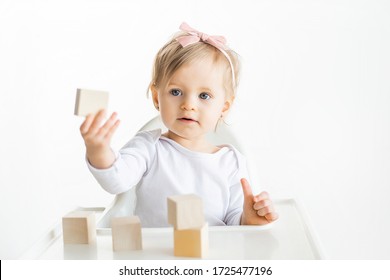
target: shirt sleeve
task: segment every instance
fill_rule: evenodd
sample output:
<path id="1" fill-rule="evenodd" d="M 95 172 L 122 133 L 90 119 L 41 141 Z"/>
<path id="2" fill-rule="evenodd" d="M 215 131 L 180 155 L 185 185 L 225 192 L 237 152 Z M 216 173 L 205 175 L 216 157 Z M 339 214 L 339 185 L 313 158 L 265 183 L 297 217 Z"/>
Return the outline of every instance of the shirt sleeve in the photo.
<path id="1" fill-rule="evenodd" d="M 98 169 L 94 167 L 87 161 L 87 166 L 95 178 L 102 187 L 104 189 L 108 192 L 114 194 L 118 194 L 126 191 L 137 184 L 148 169 L 152 162 L 156 153 L 156 142 L 161 134 L 161 130 L 156 130 L 154 131 L 144 131 L 140 132 L 123 147 L 119 152 L 115 152 L 116 159 L 113 165 L 106 169 Z"/>
<path id="2" fill-rule="evenodd" d="M 225 218 L 225 223 L 228 225 L 240 225 L 241 217 L 243 209 L 244 198 L 242 189 L 241 182 L 240 183 L 241 178 L 246 178 L 249 182 L 249 176 L 245 157 L 237 151 L 235 151 L 237 158 L 238 166 L 237 170 L 230 180 L 231 184 L 229 190 L 230 192 L 229 205 Z"/>

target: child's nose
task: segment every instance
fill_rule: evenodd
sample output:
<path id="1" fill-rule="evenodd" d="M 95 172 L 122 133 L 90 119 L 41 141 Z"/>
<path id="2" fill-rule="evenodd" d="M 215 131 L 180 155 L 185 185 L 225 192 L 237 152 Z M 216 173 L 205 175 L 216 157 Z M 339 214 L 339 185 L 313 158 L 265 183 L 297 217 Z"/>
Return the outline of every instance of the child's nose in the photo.
<path id="1" fill-rule="evenodd" d="M 194 97 L 192 96 L 186 96 L 183 100 L 183 102 L 181 106 L 181 109 L 189 111 L 194 110 L 196 110 L 196 101 Z"/>

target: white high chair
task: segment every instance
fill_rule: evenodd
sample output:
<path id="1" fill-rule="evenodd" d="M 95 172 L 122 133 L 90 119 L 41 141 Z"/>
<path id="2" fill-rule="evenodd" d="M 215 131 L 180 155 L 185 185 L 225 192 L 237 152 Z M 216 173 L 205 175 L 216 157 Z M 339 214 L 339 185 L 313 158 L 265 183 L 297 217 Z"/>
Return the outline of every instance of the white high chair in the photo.
<path id="1" fill-rule="evenodd" d="M 221 227 L 215 226 L 209 228 L 210 240 L 219 241 L 213 243 L 214 250 L 209 259 L 321 259 L 325 258 L 323 249 L 316 233 L 312 227 L 306 211 L 301 204 L 295 198 L 286 198 L 282 199 L 274 199 L 275 207 L 282 218 L 277 221 L 279 225 L 275 227 L 271 224 L 263 226 L 237 226 Z M 135 204 L 135 187 L 126 192 L 116 195 L 112 203 L 107 207 L 80 207 L 74 210 L 95 211 L 100 218 L 97 222 L 97 243 L 93 246 L 63 246 L 62 223 L 60 222 L 46 233 L 28 250 L 21 255 L 18 259 L 148 259 L 153 260 L 178 258 L 168 251 L 172 246 L 172 228 L 142 228 L 143 242 L 150 249 L 133 252 L 127 252 L 124 256 L 112 252 L 112 234 L 110 228 L 111 217 L 132 215 Z M 246 154 L 238 138 L 233 132 L 233 128 L 221 123 L 216 132 L 207 136 L 215 145 L 228 143 L 235 146 L 241 153 Z M 159 117 L 155 117 L 144 125 L 140 130 L 151 130 L 160 128 L 165 129 Z M 271 231 L 262 231 L 273 227 Z M 238 240 L 233 244 L 231 240 Z M 250 169 L 248 164 L 249 173 Z"/>
<path id="2" fill-rule="evenodd" d="M 131 189 L 123 193 L 117 195 L 113 201 L 104 211 L 101 218 L 97 223 L 97 228 L 110 228 L 110 222 L 112 217 L 133 215 L 134 208 L 136 195 L 135 192 L 135 187 L 132 187 Z M 246 154 L 242 147 L 238 138 L 233 132 L 231 128 L 226 124 L 222 122 L 218 126 L 216 132 L 211 133 L 207 135 L 207 139 L 212 143 L 216 145 L 225 144 L 230 144 L 234 146 L 237 150 L 244 154 Z M 156 116 L 146 123 L 139 131 L 159 129 L 165 130 L 166 128 L 162 122 L 160 116 Z"/>

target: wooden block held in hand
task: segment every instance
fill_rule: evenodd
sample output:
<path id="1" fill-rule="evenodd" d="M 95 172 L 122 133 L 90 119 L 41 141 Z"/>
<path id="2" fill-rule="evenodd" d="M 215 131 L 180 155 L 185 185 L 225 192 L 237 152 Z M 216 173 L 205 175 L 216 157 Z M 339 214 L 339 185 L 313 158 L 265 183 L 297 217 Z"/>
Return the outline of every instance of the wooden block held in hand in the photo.
<path id="1" fill-rule="evenodd" d="M 140 220 L 138 216 L 127 216 L 125 217 L 116 217 L 112 218 L 111 223 L 112 231 L 113 251 L 121 251 L 138 250 L 142 250 L 142 240 L 141 225 Z"/>
<path id="2" fill-rule="evenodd" d="M 78 116 L 85 116 L 91 113 L 93 114 L 97 113 L 100 109 L 107 109 L 108 105 L 108 99 L 109 95 L 107 91 L 102 91 L 82 89 L 77 89 L 75 108 L 74 114 Z"/>
<path id="3" fill-rule="evenodd" d="M 90 244 L 96 242 L 96 232 L 95 213 L 91 211 L 73 211 L 62 218 L 63 238 L 64 244 Z"/>
<path id="4" fill-rule="evenodd" d="M 201 198 L 194 194 L 189 194 L 185 195 L 179 195 L 168 197 L 168 223 L 172 224 L 175 229 L 189 229 L 193 228 L 202 227 L 205 221 L 204 220 L 203 206 Z"/>
<path id="5" fill-rule="evenodd" d="M 197 257 L 202 258 L 207 256 L 208 252 L 209 244 L 208 239 L 209 241 L 208 234 L 208 226 L 206 222 L 202 227 L 192 229 L 180 230 L 174 229 L 174 255 L 182 257 Z"/>

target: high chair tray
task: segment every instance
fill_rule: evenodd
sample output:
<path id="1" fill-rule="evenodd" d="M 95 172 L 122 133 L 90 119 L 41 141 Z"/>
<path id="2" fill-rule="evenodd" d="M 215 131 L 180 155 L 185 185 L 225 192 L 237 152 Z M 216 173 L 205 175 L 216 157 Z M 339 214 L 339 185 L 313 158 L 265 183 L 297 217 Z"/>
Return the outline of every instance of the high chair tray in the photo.
<path id="1" fill-rule="evenodd" d="M 323 255 L 315 235 L 309 224 L 305 215 L 294 199 L 280 199 L 274 201 L 276 209 L 280 216 L 279 220 L 269 225 L 261 226 L 233 226 L 209 227 L 209 253 L 204 259 L 300 259 L 322 259 Z M 115 259 L 194 259 L 192 258 L 178 258 L 173 255 L 173 228 L 142 228 L 142 234 L 143 251 L 113 252 L 112 245 L 111 229 L 97 229 L 97 240 L 95 245 L 63 245 L 62 229 L 60 224 L 44 237 L 32 248 L 21 257 L 21 259 L 102 259 L 110 260 Z M 98 216 L 105 208 L 94 208 Z"/>

